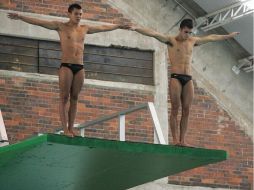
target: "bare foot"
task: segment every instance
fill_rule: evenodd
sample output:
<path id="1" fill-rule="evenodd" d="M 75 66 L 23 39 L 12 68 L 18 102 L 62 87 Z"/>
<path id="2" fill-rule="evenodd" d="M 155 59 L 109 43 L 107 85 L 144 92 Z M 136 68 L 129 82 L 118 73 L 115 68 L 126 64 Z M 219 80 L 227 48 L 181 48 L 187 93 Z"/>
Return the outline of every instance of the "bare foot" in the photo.
<path id="1" fill-rule="evenodd" d="M 178 146 L 180 143 L 177 139 L 173 139 L 173 144 L 174 146 Z"/>
<path id="2" fill-rule="evenodd" d="M 72 130 L 69 130 L 70 132 L 73 136 L 73 137 L 78 136 L 77 133 Z"/>
<path id="3" fill-rule="evenodd" d="M 64 135 L 68 136 L 69 137 L 75 137 L 73 135 L 69 130 L 65 129 L 64 131 Z"/>
<path id="4" fill-rule="evenodd" d="M 187 147 L 194 147 L 184 142 L 180 142 L 178 146 Z"/>

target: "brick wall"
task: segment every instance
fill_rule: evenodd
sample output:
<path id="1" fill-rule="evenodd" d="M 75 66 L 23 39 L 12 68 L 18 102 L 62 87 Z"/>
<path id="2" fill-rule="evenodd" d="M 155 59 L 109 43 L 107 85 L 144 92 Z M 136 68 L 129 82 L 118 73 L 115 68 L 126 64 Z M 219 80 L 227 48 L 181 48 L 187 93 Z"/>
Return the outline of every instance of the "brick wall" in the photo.
<path id="1" fill-rule="evenodd" d="M 169 182 L 175 184 L 233 188 L 250 190 L 253 186 L 253 142 L 226 112 L 216 102 L 204 89 L 199 88 L 195 84 L 195 96 L 191 112 L 187 138 L 188 143 L 194 146 L 227 150 L 229 154 L 229 159 L 223 162 L 203 167 L 188 171 L 169 177 Z M 58 86 L 57 81 L 51 82 L 34 78 L 20 77 L 12 77 L 0 76 L 0 104 L 8 134 L 12 143 L 36 134 L 39 132 L 52 132 L 60 127 L 58 115 Z M 108 114 L 147 101 L 153 101 L 153 94 L 141 91 L 134 91 L 85 85 L 80 97 L 76 122 L 80 122 L 89 120 L 101 115 Z M 74 1 L 58 0 L 0 0 L 0 9 L 9 9 L 19 11 L 60 16 L 66 17 L 67 6 Z M 82 1 L 78 1 L 83 7 L 85 11 L 84 18 L 89 20 L 109 22 L 110 23 L 131 23 L 122 14 L 108 5 L 106 0 L 86 0 Z M 127 140 L 147 142 L 153 142 L 153 134 L 150 121 L 147 110 L 127 116 Z M 117 120 L 114 120 L 101 126 L 94 126 L 86 130 L 86 135 L 102 138 L 114 139 L 118 138 L 117 130 L 116 126 Z M 172 142 L 171 135 L 168 140 Z"/>
<path id="2" fill-rule="evenodd" d="M 190 113 L 188 129 L 186 137 L 186 141 L 191 145 L 197 147 L 202 147 L 210 149 L 219 149 L 227 151 L 229 159 L 220 163 L 209 165 L 205 167 L 201 167 L 172 176 L 169 177 L 169 183 L 174 184 L 191 186 L 193 185 L 213 187 L 230 188 L 251 190 L 253 187 L 253 143 L 250 137 L 249 137 L 244 133 L 233 119 L 225 112 L 221 106 L 217 104 L 214 98 L 202 88 L 198 88 L 194 79 L 195 90 L 195 94 Z M 168 141 L 172 141 L 171 135 Z M 180 111 L 178 119 L 180 122 Z M 170 112 L 170 106 L 169 104 L 169 114 Z"/>
<path id="3" fill-rule="evenodd" d="M 106 3 L 108 0 L 85 0 L 79 1 L 65 0 L 0 0 L 0 9 L 15 10 L 15 11 L 30 12 L 34 13 L 50 15 L 55 16 L 67 17 L 67 11 L 69 4 L 77 2 L 82 6 L 84 12 L 83 17 L 85 19 L 96 21 L 106 22 L 110 23 L 119 24 L 126 24 L 130 23 L 130 20 L 125 18 L 123 15 Z"/>

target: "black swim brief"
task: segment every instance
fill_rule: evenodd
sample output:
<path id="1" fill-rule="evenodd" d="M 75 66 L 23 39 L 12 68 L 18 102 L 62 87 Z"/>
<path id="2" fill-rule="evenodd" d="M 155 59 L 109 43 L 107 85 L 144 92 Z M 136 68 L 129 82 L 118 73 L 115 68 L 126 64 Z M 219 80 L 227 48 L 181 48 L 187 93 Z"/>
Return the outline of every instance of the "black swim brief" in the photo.
<path id="1" fill-rule="evenodd" d="M 183 74 L 179 74 L 173 73 L 171 74 L 171 78 L 174 78 L 178 80 L 181 84 L 183 86 L 188 82 L 191 80 L 192 80 L 192 76 Z"/>
<path id="2" fill-rule="evenodd" d="M 61 68 L 62 67 L 66 67 L 70 69 L 72 72 L 74 76 L 78 71 L 79 71 L 84 68 L 84 65 L 78 64 L 64 63 L 62 63 L 60 67 Z"/>

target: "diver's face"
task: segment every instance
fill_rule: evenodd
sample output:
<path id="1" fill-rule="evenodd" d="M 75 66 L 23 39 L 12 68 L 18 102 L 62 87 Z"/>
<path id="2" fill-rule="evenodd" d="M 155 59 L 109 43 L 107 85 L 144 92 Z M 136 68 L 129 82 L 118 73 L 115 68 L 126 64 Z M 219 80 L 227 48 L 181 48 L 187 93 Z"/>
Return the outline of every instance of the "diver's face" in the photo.
<path id="1" fill-rule="evenodd" d="M 78 24 L 80 21 L 82 17 L 83 12 L 82 9 L 75 9 L 77 8 L 73 9 L 73 11 L 68 13 L 69 15 L 69 17 L 71 21 L 72 22 L 76 24 Z"/>
<path id="2" fill-rule="evenodd" d="M 185 27 L 181 29 L 180 30 L 180 36 L 183 37 L 181 38 L 185 40 L 189 38 L 193 33 L 192 29 L 188 28 L 189 27 Z"/>

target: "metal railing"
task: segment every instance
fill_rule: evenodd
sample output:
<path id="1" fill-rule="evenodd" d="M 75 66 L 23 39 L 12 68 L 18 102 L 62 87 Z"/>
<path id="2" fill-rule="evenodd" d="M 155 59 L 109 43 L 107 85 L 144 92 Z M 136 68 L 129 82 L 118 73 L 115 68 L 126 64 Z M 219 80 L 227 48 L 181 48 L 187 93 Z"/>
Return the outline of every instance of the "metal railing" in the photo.
<path id="1" fill-rule="evenodd" d="M 8 139 L 4 123 L 1 111 L 0 109 L 0 147 L 4 147 L 3 146 L 9 145 Z"/>
<path id="2" fill-rule="evenodd" d="M 153 103 L 152 102 L 148 102 L 148 103 L 138 105 L 134 107 L 123 110 L 110 115 L 104 116 L 91 121 L 85 122 L 74 127 L 80 129 L 81 136 L 84 137 L 85 135 L 85 128 L 86 128 L 93 125 L 99 124 L 106 121 L 113 119 L 118 117 L 119 137 L 120 139 L 118 140 L 123 141 L 125 141 L 125 115 L 139 110 L 148 108 L 148 109 L 150 112 L 152 119 L 154 127 L 155 133 L 157 136 L 158 140 L 160 144 L 166 144 L 166 142 L 163 136 L 162 130 L 160 125 L 156 111 Z"/>

